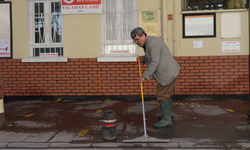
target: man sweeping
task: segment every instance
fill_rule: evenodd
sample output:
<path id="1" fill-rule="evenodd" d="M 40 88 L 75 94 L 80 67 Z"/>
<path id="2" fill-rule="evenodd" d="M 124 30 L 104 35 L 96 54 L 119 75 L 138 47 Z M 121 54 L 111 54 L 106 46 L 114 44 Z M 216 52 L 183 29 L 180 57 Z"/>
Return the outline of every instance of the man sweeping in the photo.
<path id="1" fill-rule="evenodd" d="M 173 108 L 173 104 L 172 97 L 175 86 L 176 79 L 179 73 L 180 68 L 178 64 L 172 56 L 166 44 L 160 39 L 156 37 L 151 36 L 147 36 L 147 35 L 143 29 L 138 27 L 131 31 L 131 37 L 133 40 L 133 42 L 144 49 L 145 55 L 143 56 L 139 56 L 140 60 L 143 64 L 147 63 L 148 67 L 141 77 L 140 76 L 138 80 L 141 84 L 146 78 L 148 81 L 153 74 L 158 83 L 157 90 L 157 99 L 160 105 L 161 115 L 157 117 L 161 119 L 158 123 L 153 124 L 154 127 L 164 127 L 168 126 L 172 124 L 171 118 L 174 118 L 175 116 Z"/>

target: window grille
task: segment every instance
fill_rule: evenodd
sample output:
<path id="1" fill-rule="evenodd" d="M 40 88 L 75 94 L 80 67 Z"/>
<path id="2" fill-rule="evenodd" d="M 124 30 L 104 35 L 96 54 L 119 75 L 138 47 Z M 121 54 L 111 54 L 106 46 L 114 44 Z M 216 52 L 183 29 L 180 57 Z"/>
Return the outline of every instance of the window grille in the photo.
<path id="1" fill-rule="evenodd" d="M 236 9 L 249 8 L 249 0 L 183 0 L 183 11 L 188 11 L 205 10 L 215 10 L 232 9 Z"/>
<path id="2" fill-rule="evenodd" d="M 64 54 L 63 43 L 63 31 L 62 24 L 61 5 L 61 1 L 59 0 L 29 0 L 29 11 L 28 15 L 29 23 L 29 27 L 30 49 L 30 55 L 34 57 L 49 56 L 63 56 Z"/>
<path id="3" fill-rule="evenodd" d="M 138 13 L 137 0 L 103 0 L 102 29 L 102 55 L 107 56 L 133 56 L 137 55 L 138 51 L 138 49 L 136 45 L 132 44 L 132 40 L 130 34 L 130 33 L 134 28 L 138 26 Z"/>

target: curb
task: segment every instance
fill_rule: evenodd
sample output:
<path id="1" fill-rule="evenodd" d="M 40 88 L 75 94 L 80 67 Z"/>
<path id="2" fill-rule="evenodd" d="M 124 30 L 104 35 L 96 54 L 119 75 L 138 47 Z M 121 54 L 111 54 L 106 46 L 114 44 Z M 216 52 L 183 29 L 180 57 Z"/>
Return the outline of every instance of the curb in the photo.
<path id="1" fill-rule="evenodd" d="M 34 148 L 38 149 L 45 148 L 132 148 L 136 147 L 141 148 L 190 148 L 196 148 L 194 149 L 201 148 L 210 148 L 208 149 L 215 148 L 221 148 L 219 149 L 228 148 L 241 148 L 250 148 L 250 143 L 220 143 L 208 144 L 184 143 L 81 143 L 83 144 L 75 143 L 77 144 L 71 143 L 0 143 L 0 148 Z"/>

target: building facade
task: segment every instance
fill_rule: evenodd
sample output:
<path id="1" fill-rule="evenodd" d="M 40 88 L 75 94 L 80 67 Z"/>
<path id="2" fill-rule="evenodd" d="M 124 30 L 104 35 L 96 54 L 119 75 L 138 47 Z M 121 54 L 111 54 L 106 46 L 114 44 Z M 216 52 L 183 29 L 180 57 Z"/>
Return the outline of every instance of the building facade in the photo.
<path id="1" fill-rule="evenodd" d="M 247 0 L 156 0 L 101 0 L 101 5 L 91 4 L 83 10 L 101 7 L 98 11 L 83 13 L 69 13 L 65 11 L 71 7 L 66 5 L 75 0 L 4 0 L 4 4 L 10 4 L 11 20 L 10 28 L 11 32 L 10 44 L 11 46 L 9 58 L 2 56 L 0 60 L 0 73 L 4 79 L 4 96 L 129 96 L 140 95 L 140 86 L 137 80 L 139 73 L 136 57 L 144 54 L 143 50 L 132 44 L 130 32 L 134 27 L 142 26 L 149 35 L 160 37 L 166 44 L 181 68 L 175 87 L 174 95 L 228 95 L 249 94 L 249 12 Z M 153 78 L 143 83 L 144 95 L 156 95 L 157 82 Z M 147 65 L 143 65 L 142 72 L 146 69 Z M 2 35 L 0 34 L 0 39 L 7 39 Z M 66 4 L 64 9 L 62 4 Z"/>

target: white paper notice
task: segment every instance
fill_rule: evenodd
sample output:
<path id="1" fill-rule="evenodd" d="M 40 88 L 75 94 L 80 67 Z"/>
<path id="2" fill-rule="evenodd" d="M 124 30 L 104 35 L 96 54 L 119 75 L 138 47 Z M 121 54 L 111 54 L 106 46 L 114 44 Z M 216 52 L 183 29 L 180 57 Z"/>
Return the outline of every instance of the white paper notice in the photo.
<path id="1" fill-rule="evenodd" d="M 203 48 L 203 41 L 193 41 L 193 48 Z"/>
<path id="2" fill-rule="evenodd" d="M 9 47 L 10 49 L 10 44 L 9 39 L 0 39 L 0 57 L 5 57 L 10 55 L 10 50 Z"/>

